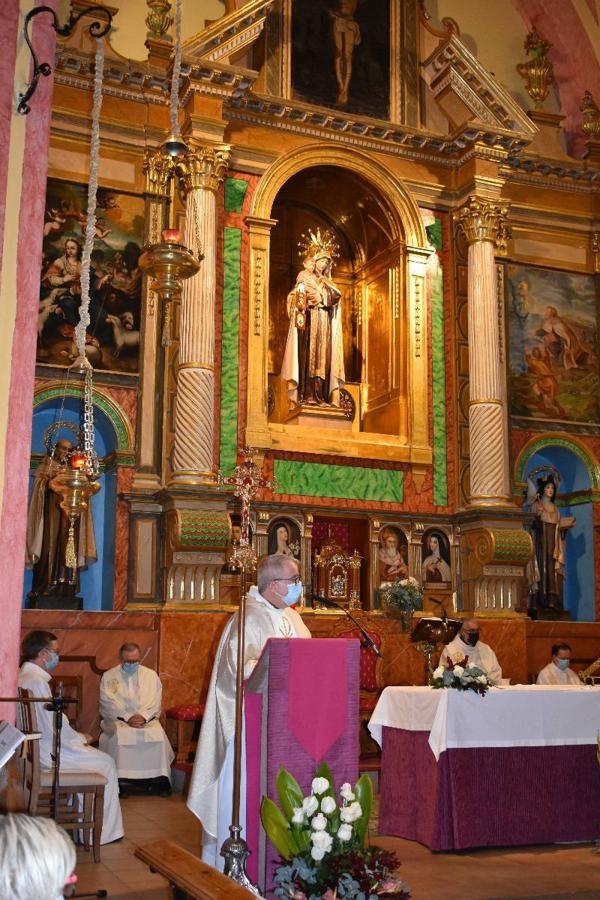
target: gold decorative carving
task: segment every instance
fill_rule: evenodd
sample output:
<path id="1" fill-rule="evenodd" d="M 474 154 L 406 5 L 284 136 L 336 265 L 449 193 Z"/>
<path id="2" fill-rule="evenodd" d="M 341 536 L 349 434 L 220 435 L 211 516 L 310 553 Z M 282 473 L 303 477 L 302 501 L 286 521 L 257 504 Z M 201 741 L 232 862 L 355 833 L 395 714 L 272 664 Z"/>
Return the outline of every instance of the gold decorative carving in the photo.
<path id="1" fill-rule="evenodd" d="M 147 26 L 153 37 L 158 38 L 163 37 L 170 27 L 172 23 L 171 9 L 170 0 L 146 0 L 146 3 L 150 10 L 145 20 Z"/>
<path id="2" fill-rule="evenodd" d="M 600 273 L 600 232 L 594 232 L 591 237 L 591 248 L 593 260 L 593 267 L 595 273 Z"/>
<path id="3" fill-rule="evenodd" d="M 422 331 L 421 327 L 422 307 L 423 278 L 418 276 L 414 278 L 414 328 L 415 326 L 414 336 L 415 357 L 421 357 L 421 345 Z"/>
<path id="4" fill-rule="evenodd" d="M 505 337 L 504 320 L 504 266 L 499 264 L 496 268 L 497 274 L 497 304 L 498 326 L 498 332 L 499 362 L 503 365 L 505 361 L 505 352 L 504 341 Z"/>
<path id="5" fill-rule="evenodd" d="M 145 192 L 148 194 L 166 198 L 168 195 L 168 182 L 174 171 L 174 160 L 160 149 L 156 150 L 147 150 L 145 154 L 143 169 L 146 180 Z"/>
<path id="6" fill-rule="evenodd" d="M 254 336 L 260 336 L 261 332 L 261 319 L 263 288 L 263 252 L 255 252 L 254 280 Z"/>
<path id="7" fill-rule="evenodd" d="M 499 255 L 506 255 L 507 241 L 510 236 L 510 226 L 507 220 L 508 204 L 497 204 L 471 195 L 466 204 L 456 215 L 456 229 L 464 234 L 468 244 L 473 244 L 479 241 L 487 241 L 500 246 Z"/>
<path id="8" fill-rule="evenodd" d="M 186 195 L 195 190 L 201 189 L 216 192 L 223 180 L 228 166 L 230 154 L 230 145 L 223 144 L 219 145 L 192 148 L 181 158 L 175 161 L 175 170 Z"/>
<path id="9" fill-rule="evenodd" d="M 525 79 L 527 92 L 534 101 L 536 109 L 540 109 L 549 92 L 550 85 L 554 79 L 553 64 L 547 59 L 547 54 L 552 45 L 541 37 L 535 28 L 527 35 L 524 45 L 527 55 L 531 57 L 526 63 L 521 63 L 516 66 L 518 73 Z"/>
<path id="10" fill-rule="evenodd" d="M 582 130 L 588 139 L 594 139 L 600 131 L 600 110 L 590 91 L 586 90 L 579 108 L 582 113 Z"/>

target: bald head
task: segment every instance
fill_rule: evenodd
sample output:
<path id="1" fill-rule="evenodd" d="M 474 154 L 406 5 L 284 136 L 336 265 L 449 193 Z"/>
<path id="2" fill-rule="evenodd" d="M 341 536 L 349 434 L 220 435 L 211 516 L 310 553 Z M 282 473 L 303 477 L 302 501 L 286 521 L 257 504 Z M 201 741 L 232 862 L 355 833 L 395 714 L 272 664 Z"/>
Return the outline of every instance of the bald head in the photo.
<path id="1" fill-rule="evenodd" d="M 460 630 L 459 634 L 463 642 L 471 646 L 475 646 L 478 642 L 480 629 L 478 620 L 474 619 L 470 619 L 464 621 Z"/>

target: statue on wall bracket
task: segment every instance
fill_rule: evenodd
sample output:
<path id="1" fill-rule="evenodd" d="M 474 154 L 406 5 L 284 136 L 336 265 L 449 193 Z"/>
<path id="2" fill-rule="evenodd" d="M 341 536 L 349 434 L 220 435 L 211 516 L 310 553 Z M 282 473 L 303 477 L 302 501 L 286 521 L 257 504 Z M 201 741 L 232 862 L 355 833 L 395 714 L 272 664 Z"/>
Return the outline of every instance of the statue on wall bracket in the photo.
<path id="1" fill-rule="evenodd" d="M 341 291 L 332 278 L 333 261 L 339 254 L 338 244 L 331 230 L 316 229 L 302 236 L 299 246 L 303 266 L 287 299 L 289 325 L 284 356 L 280 376 L 288 384 L 288 396 L 293 405 L 293 415 L 305 411 L 316 413 L 319 407 L 339 414 L 340 420 L 345 418 L 340 406 L 340 392 L 345 382 L 341 305 Z"/>

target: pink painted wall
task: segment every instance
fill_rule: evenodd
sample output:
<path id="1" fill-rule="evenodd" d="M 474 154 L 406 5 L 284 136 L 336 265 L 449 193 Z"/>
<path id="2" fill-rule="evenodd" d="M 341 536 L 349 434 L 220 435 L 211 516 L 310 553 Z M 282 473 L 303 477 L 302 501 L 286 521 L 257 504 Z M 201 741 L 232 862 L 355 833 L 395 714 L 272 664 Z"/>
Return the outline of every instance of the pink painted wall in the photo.
<path id="1" fill-rule="evenodd" d="M 8 391 L 2 391 L 0 401 L 8 410 L 5 444 L 5 462 L 2 476 L 4 489 L 0 521 L 0 574 L 2 581 L 0 612 L 2 623 L 2 639 L 0 643 L 0 696 L 14 696 L 18 662 L 29 465 L 39 290 L 46 178 L 53 77 L 41 78 L 26 123 L 24 153 L 8 168 L 12 125 L 17 115 L 14 108 L 15 51 L 22 39 L 18 30 L 20 0 L 3 0 L 3 27 L 0 31 L 0 244 L 8 248 L 4 233 L 9 211 L 18 223 L 9 249 L 17 255 L 16 318 L 12 321 L 4 319 L 3 326 L 13 336 L 9 353 L 2 362 L 11 366 Z M 34 43 L 40 59 L 53 62 L 56 38 L 47 14 L 38 17 L 34 25 Z M 7 179 L 21 178 L 23 186 L 19 211 L 5 209 Z M 10 716 L 12 709 L 0 704 L 0 718 Z M 57 0 L 49 0 L 48 5 L 55 7 Z"/>

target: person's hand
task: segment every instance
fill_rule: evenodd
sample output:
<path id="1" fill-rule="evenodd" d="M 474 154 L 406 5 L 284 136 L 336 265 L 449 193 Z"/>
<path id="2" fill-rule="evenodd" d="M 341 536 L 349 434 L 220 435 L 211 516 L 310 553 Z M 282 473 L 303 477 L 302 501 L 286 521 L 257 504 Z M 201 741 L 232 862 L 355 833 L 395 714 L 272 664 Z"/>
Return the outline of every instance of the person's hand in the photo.
<path id="1" fill-rule="evenodd" d="M 127 723 L 130 727 L 139 728 L 143 727 L 146 723 L 146 719 L 139 714 L 134 714 L 136 715 L 131 716 Z"/>

